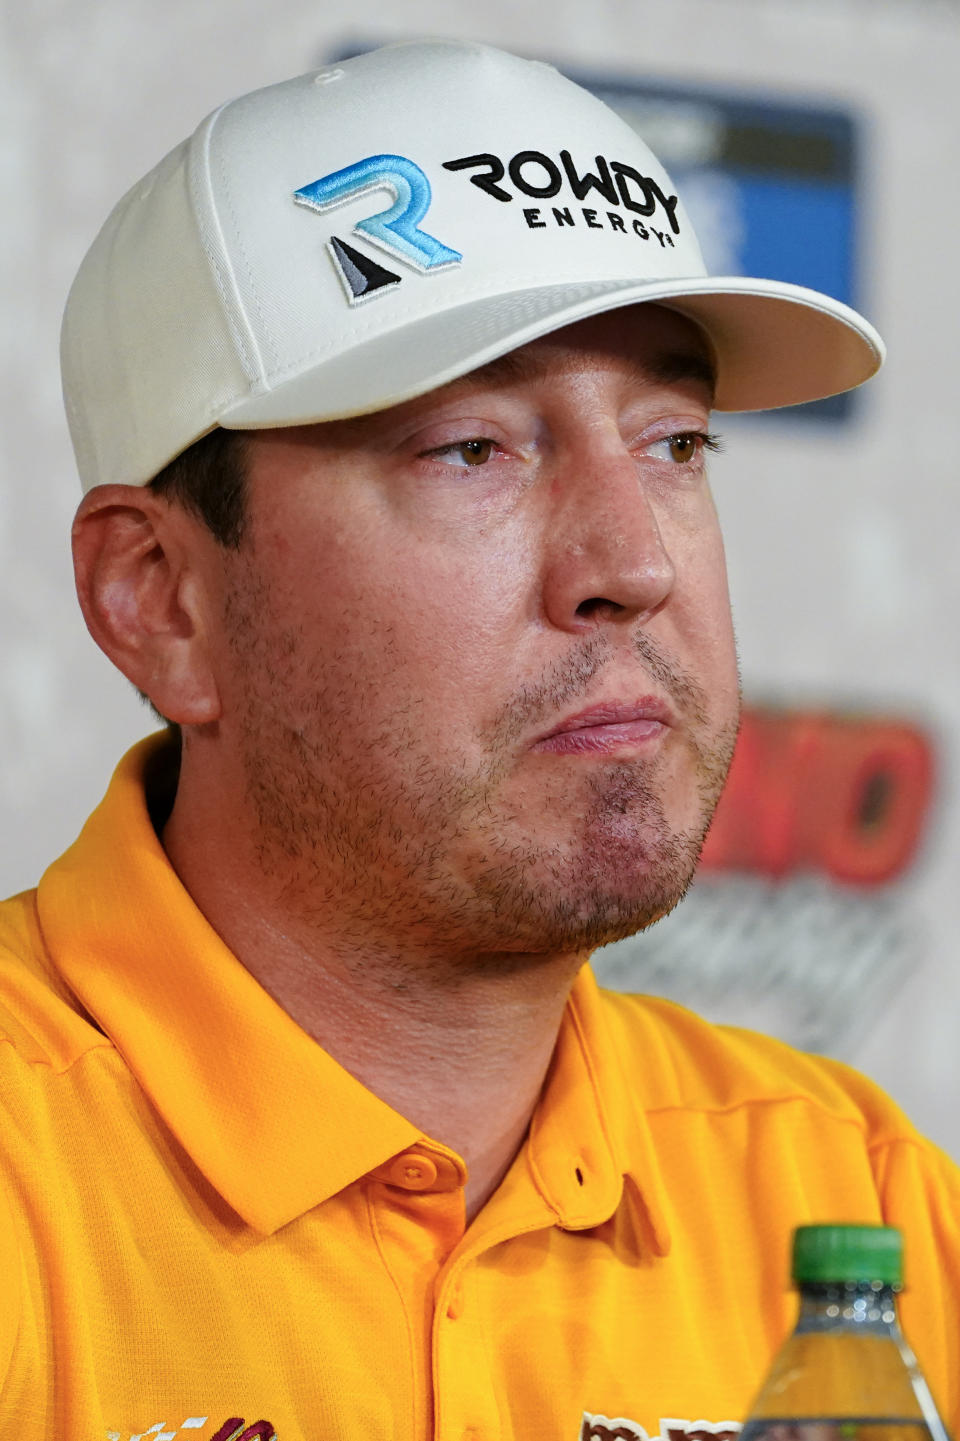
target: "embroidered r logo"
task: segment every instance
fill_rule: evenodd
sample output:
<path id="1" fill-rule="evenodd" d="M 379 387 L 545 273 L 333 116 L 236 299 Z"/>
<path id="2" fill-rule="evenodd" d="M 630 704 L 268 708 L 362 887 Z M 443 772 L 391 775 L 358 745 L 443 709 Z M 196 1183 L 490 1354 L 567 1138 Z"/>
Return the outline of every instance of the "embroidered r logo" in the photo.
<path id="1" fill-rule="evenodd" d="M 357 222 L 353 230 L 426 274 L 462 262 L 462 255 L 419 227 L 430 205 L 432 193 L 427 175 L 415 163 L 400 155 L 381 154 L 369 157 L 323 177 L 293 192 L 296 203 L 321 212 L 372 191 L 386 189 L 393 197 L 393 204 Z M 333 235 L 329 242 L 331 254 L 352 304 L 399 282 L 401 277 L 377 264 Z"/>

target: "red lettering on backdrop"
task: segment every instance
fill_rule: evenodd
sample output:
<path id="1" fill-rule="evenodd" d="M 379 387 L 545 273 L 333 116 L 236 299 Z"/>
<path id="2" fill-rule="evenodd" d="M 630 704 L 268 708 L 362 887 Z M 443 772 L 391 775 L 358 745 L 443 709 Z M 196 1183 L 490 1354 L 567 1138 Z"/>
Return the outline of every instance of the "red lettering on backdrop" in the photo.
<path id="1" fill-rule="evenodd" d="M 914 857 L 930 808 L 934 774 L 932 748 L 924 732 L 907 722 L 877 717 L 753 708 L 745 711 L 730 777 L 705 844 L 702 860 L 703 869 L 749 871 L 777 878 L 800 871 L 822 871 L 841 883 L 883 885 L 902 873 Z"/>

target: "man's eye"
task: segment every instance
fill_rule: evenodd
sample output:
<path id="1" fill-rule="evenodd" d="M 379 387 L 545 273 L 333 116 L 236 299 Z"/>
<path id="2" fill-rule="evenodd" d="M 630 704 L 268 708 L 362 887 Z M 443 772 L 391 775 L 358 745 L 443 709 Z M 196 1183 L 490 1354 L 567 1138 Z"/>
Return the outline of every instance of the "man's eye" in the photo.
<path id="1" fill-rule="evenodd" d="M 648 452 L 656 458 L 668 460 L 674 464 L 686 464 L 696 459 L 704 450 L 717 451 L 720 447 L 719 440 L 713 435 L 703 432 L 683 432 L 663 438 L 651 445 Z"/>
<path id="2" fill-rule="evenodd" d="M 472 438 L 454 444 L 438 448 L 429 453 L 432 457 L 455 466 L 464 467 L 475 467 L 484 465 L 491 457 L 495 444 L 490 438 Z"/>

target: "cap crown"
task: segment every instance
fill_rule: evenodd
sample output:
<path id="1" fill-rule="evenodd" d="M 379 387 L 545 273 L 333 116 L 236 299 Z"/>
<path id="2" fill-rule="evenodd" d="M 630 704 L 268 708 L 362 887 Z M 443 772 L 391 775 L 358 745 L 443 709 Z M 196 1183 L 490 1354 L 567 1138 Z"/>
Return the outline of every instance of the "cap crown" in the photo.
<path id="1" fill-rule="evenodd" d="M 708 277 L 690 223 L 665 171 L 631 127 L 595 98 L 547 66 L 472 43 L 440 41 L 397 45 L 246 95 L 221 107 L 120 201 L 84 259 L 68 300 L 62 336 L 62 368 L 67 411 L 83 484 L 148 482 L 171 459 L 216 425 L 238 429 L 317 422 L 379 410 L 429 391 L 516 347 L 578 319 L 633 302 L 663 301 L 702 325 L 717 357 L 719 409 L 757 409 L 817 398 L 861 384 L 882 363 L 883 343 L 863 318 L 831 298 L 778 281 Z"/>
<path id="2" fill-rule="evenodd" d="M 402 377 L 382 377 L 373 404 L 360 383 L 369 364 L 363 346 L 477 301 L 538 289 L 555 309 L 546 287 L 634 283 L 639 275 L 679 277 L 705 274 L 696 239 L 665 171 L 633 131 L 603 104 L 551 68 L 477 44 L 438 42 L 397 45 L 247 95 L 221 107 L 118 203 L 83 263 L 68 302 L 63 331 L 64 394 L 81 472 L 87 483 L 144 480 L 216 423 L 278 424 L 274 406 L 255 402 L 334 361 L 300 408 L 305 418 L 326 419 L 390 403 L 403 392 Z M 482 319 L 472 316 L 471 344 L 483 345 Z"/>

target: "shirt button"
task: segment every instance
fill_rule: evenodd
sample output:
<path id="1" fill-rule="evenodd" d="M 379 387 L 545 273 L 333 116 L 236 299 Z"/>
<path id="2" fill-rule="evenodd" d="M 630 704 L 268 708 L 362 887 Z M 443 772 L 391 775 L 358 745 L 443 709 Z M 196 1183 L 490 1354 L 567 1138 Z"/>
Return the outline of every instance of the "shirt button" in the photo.
<path id="1" fill-rule="evenodd" d="M 386 1178 L 389 1184 L 411 1191 L 424 1191 L 434 1186 L 438 1175 L 437 1166 L 429 1156 L 416 1152 L 407 1152 L 397 1157 L 388 1165 Z"/>
<path id="2" fill-rule="evenodd" d="M 458 1282 L 449 1296 L 446 1313 L 449 1320 L 458 1320 L 463 1313 L 464 1307 L 463 1286 Z"/>

